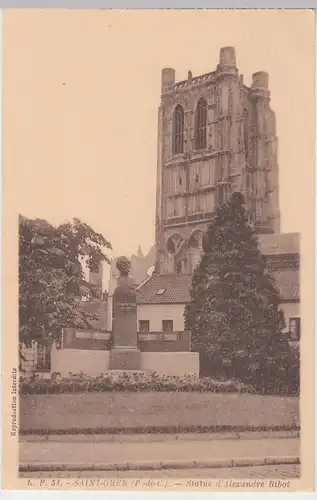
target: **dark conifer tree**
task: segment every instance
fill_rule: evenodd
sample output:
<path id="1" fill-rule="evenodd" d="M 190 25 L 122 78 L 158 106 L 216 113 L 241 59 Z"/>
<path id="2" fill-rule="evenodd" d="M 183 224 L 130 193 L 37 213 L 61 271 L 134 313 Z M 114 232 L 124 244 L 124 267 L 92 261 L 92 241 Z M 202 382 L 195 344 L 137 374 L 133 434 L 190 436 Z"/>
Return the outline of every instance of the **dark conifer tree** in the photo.
<path id="1" fill-rule="evenodd" d="M 192 334 L 192 348 L 200 353 L 202 366 L 205 374 L 233 376 L 246 381 L 265 377 L 270 380 L 274 374 L 267 371 L 278 370 L 284 355 L 289 353 L 288 340 L 283 333 L 284 323 L 283 313 L 278 310 L 279 294 L 274 280 L 267 269 L 265 258 L 259 250 L 257 236 L 249 223 L 243 194 L 234 192 L 229 202 L 218 208 L 214 222 L 209 227 L 204 238 L 204 254 L 200 263 L 194 272 L 191 293 L 191 301 L 185 309 L 185 324 Z"/>

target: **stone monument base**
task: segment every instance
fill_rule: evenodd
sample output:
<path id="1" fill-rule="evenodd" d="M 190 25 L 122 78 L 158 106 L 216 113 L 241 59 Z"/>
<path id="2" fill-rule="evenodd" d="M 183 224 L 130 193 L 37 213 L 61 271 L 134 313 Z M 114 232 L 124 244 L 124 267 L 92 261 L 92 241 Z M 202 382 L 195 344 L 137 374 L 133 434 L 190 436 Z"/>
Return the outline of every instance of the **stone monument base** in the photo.
<path id="1" fill-rule="evenodd" d="M 118 370 L 114 369 L 116 370 L 109 370 L 105 372 L 105 375 L 112 375 L 116 374 L 120 376 L 129 375 L 147 376 L 150 372 L 151 374 L 151 370 L 137 370 L 133 369 L 123 370 Z"/>
<path id="2" fill-rule="evenodd" d="M 138 371 L 141 370 L 141 354 L 139 349 L 135 347 L 131 346 L 115 346 L 110 353 L 110 370 L 118 370 L 122 371 L 129 370 L 134 370 Z"/>

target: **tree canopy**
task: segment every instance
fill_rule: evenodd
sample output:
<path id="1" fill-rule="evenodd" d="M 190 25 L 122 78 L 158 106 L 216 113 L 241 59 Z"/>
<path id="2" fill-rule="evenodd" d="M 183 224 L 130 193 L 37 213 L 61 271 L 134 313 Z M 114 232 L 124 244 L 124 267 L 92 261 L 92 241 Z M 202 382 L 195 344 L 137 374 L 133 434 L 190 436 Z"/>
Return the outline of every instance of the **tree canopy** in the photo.
<path id="1" fill-rule="evenodd" d="M 96 232 L 88 225 L 75 218 L 71 221 L 56 227 L 44 220 L 38 219 L 29 219 L 20 215 L 19 222 L 19 325 L 20 341 L 27 343 L 31 340 L 46 342 L 59 339 L 63 328 L 69 327 L 86 328 L 91 325 L 91 320 L 96 319 L 93 314 L 82 311 L 78 299 L 87 289 L 87 284 L 84 280 L 82 262 L 85 262 L 91 271 L 97 271 L 102 262 L 110 262 L 105 252 L 112 248 L 110 243 L 100 234 Z M 95 290 L 91 284 L 90 289 L 93 296 Z"/>
<path id="2" fill-rule="evenodd" d="M 244 197 L 239 193 L 235 193 L 228 202 L 218 208 L 214 222 L 209 226 L 203 241 L 204 254 L 200 263 L 194 272 L 191 291 L 191 301 L 185 309 L 185 324 L 192 334 L 192 348 L 201 354 L 211 373 L 228 374 L 244 379 L 252 377 L 255 372 L 266 369 L 268 359 L 274 359 L 289 351 L 287 337 L 283 334 L 284 322 L 283 313 L 278 310 L 279 293 L 274 280 L 267 269 L 266 262 L 258 247 L 258 238 L 248 220 L 248 215 L 244 206 Z"/>

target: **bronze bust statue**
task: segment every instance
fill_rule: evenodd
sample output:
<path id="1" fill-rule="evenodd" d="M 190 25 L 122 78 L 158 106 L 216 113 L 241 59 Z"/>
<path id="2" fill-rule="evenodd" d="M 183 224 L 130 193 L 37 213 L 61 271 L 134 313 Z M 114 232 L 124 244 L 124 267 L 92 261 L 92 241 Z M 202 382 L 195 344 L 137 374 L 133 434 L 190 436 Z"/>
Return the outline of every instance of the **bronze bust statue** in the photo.
<path id="1" fill-rule="evenodd" d="M 122 256 L 117 259 L 116 266 L 120 273 L 120 276 L 128 276 L 130 272 L 131 268 L 131 264 L 129 260 L 124 256 Z"/>
<path id="2" fill-rule="evenodd" d="M 122 289 L 129 289 L 131 294 L 132 289 L 134 291 L 135 287 L 133 278 L 130 276 L 131 264 L 129 260 L 124 256 L 117 258 L 116 266 L 120 273 L 120 276 L 117 283 L 119 288 Z"/>

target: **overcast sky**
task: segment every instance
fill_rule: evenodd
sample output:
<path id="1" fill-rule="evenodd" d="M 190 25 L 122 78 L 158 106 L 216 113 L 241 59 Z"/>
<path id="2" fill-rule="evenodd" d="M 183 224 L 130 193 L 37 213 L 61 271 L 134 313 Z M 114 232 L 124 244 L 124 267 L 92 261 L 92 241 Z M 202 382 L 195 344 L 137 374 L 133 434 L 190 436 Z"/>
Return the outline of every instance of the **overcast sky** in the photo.
<path id="1" fill-rule="evenodd" d="M 4 14 L 4 121 L 5 175 L 16 178 L 15 209 L 26 216 L 44 218 L 55 224 L 76 216 L 85 221 L 111 241 L 116 253 L 130 256 L 140 245 L 145 253 L 154 242 L 157 139 L 157 110 L 160 99 L 160 76 L 162 67 L 175 67 L 177 81 L 186 78 L 189 68 L 194 76 L 216 69 L 220 47 L 233 45 L 236 50 L 237 64 L 246 84 L 250 83 L 252 73 L 262 70 L 269 72 L 272 107 L 276 113 L 279 144 L 281 231 L 301 231 L 303 212 L 297 204 L 305 204 L 305 191 L 313 189 L 312 179 L 304 173 L 312 146 L 312 136 L 309 129 L 312 125 L 313 59 L 313 15 L 307 11 L 220 12 L 216 11 L 126 11 L 26 10 L 16 11 L 9 9 Z"/>

